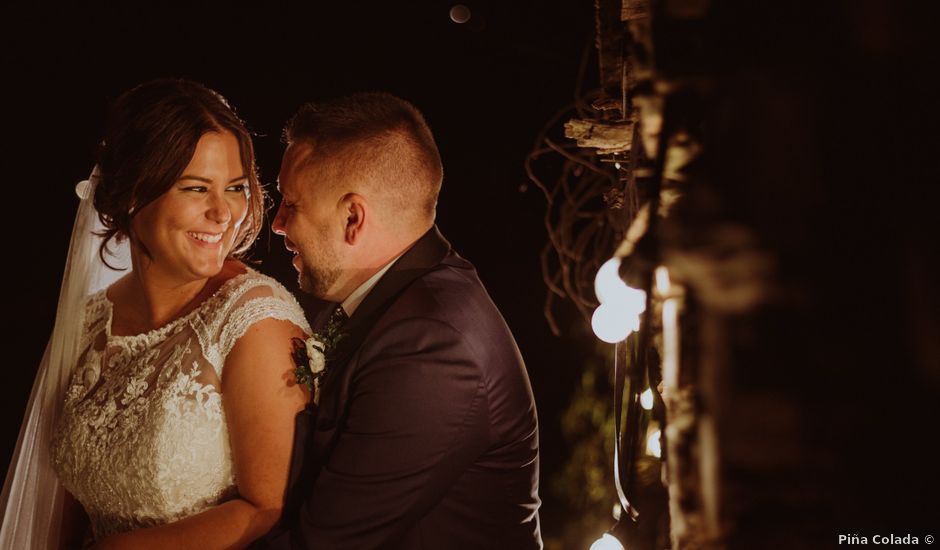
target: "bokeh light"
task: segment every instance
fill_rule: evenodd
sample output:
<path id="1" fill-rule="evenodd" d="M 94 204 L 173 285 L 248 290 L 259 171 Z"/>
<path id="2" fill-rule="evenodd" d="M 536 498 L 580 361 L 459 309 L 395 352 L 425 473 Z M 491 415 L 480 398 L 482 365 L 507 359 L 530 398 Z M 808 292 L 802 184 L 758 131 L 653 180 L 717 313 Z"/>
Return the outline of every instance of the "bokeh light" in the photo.
<path id="1" fill-rule="evenodd" d="M 648 435 L 647 440 L 647 452 L 648 454 L 657 458 L 661 458 L 661 431 L 657 429 Z"/>
<path id="2" fill-rule="evenodd" d="M 470 9 L 466 5 L 460 4 L 452 6 L 449 12 L 449 16 L 454 23 L 463 24 L 469 21 L 472 15 Z"/>
<path id="3" fill-rule="evenodd" d="M 606 303 L 599 306 L 593 314 L 591 322 L 593 331 L 598 338 L 607 343 L 615 343 L 623 341 L 633 331 L 639 329 L 639 318 L 637 314 L 632 314 L 620 304 Z"/>
<path id="4" fill-rule="evenodd" d="M 649 388 L 640 395 L 640 403 L 642 407 L 646 410 L 651 410 L 653 407 L 653 403 L 654 401 L 652 392 L 653 391 Z"/>
<path id="5" fill-rule="evenodd" d="M 591 545 L 590 550 L 624 550 L 623 546 L 618 539 L 608 533 L 605 533 Z"/>

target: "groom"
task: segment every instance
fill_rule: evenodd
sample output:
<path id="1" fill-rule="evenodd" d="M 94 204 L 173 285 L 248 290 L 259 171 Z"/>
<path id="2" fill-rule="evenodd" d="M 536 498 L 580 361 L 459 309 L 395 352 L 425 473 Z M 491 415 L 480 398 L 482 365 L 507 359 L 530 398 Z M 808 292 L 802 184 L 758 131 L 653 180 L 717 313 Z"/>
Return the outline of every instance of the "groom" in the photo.
<path id="1" fill-rule="evenodd" d="M 410 103 L 384 93 L 366 93 L 302 107 L 284 128 L 287 144 L 278 181 L 283 200 L 272 226 L 292 252 L 302 290 L 341 305 L 333 319 L 346 317 L 340 330 L 344 335 L 329 356 L 316 413 L 310 408 L 299 416 L 283 525 L 256 543 L 254 548 L 279 549 L 295 548 L 512 549 L 542 548 L 538 515 L 538 433 L 535 407 L 524 364 L 509 329 L 478 278 L 473 266 L 454 252 L 433 223 L 443 172 L 437 146 L 421 114 Z"/>

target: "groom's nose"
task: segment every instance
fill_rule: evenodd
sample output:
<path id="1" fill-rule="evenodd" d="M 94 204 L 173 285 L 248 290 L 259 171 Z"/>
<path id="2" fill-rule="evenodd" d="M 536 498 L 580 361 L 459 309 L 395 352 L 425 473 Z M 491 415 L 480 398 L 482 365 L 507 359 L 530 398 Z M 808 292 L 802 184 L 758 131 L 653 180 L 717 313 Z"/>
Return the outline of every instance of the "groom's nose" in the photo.
<path id="1" fill-rule="evenodd" d="M 279 235 L 286 236 L 285 219 L 286 216 L 284 210 L 283 205 L 279 205 L 275 216 L 272 222 L 272 231 Z"/>

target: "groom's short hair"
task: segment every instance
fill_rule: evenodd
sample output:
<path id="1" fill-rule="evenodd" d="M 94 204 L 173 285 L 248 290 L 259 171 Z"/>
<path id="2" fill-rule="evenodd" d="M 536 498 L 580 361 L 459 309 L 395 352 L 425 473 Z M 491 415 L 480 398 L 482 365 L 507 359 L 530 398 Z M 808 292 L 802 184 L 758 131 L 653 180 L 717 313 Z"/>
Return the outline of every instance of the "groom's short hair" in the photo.
<path id="1" fill-rule="evenodd" d="M 442 165 L 439 152 L 431 131 L 420 111 L 409 102 L 384 92 L 368 92 L 355 94 L 323 102 L 305 104 L 286 124 L 283 136 L 286 143 L 307 143 L 314 146 L 314 163 L 327 163 L 325 167 L 331 174 L 350 175 L 372 183 L 374 189 L 390 199 L 390 207 L 400 215 L 415 213 L 425 221 L 433 220 L 443 175 Z"/>

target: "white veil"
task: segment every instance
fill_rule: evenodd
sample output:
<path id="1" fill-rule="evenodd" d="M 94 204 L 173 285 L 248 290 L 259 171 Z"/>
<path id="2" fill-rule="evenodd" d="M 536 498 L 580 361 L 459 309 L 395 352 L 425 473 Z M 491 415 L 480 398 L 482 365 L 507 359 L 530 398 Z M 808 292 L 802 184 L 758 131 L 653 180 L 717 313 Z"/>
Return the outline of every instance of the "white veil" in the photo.
<path id="1" fill-rule="evenodd" d="M 85 297 L 104 288 L 129 271 L 115 271 L 104 265 L 99 256 L 100 237 L 94 234 L 103 229 L 93 205 L 94 188 L 98 179 L 97 166 L 89 179 L 78 184 L 75 191 L 81 199 L 76 215 L 60 291 L 54 328 L 35 378 L 24 418 L 0 498 L 0 513 L 3 517 L 0 532 L 0 549 L 58 548 L 64 491 L 52 467 L 50 450 L 52 437 L 71 371 L 77 360 L 82 334 Z M 111 245 L 112 256 L 111 265 L 130 268 L 129 246 L 126 239 Z"/>

